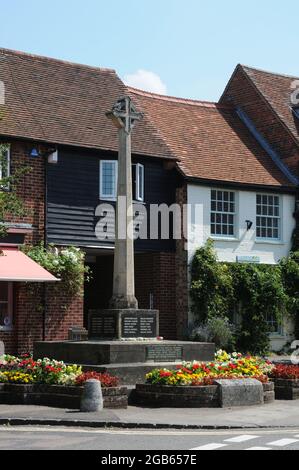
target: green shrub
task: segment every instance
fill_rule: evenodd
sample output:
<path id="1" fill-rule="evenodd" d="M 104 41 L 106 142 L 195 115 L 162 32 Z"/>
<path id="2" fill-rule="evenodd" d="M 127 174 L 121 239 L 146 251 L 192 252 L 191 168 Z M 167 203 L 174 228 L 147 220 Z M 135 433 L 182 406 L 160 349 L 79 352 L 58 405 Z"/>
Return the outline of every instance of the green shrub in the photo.
<path id="1" fill-rule="evenodd" d="M 57 287 L 60 291 L 62 289 L 69 295 L 73 295 L 82 294 L 83 285 L 85 276 L 89 277 L 89 268 L 84 263 L 85 253 L 77 247 L 69 247 L 61 249 L 57 249 L 54 245 L 49 245 L 46 247 L 42 244 L 35 246 L 24 246 L 23 251 L 36 262 L 62 281 Z"/>
<path id="2" fill-rule="evenodd" d="M 197 250 L 191 265 L 191 283 L 190 292 L 193 314 L 197 323 L 201 324 L 201 334 L 207 334 L 206 328 L 210 319 L 220 318 L 219 324 L 215 323 L 220 329 L 221 320 L 227 318 L 232 322 L 238 315 L 238 322 L 235 337 L 238 350 L 255 354 L 265 354 L 270 348 L 269 326 L 266 318 L 273 317 L 277 323 L 281 323 L 283 317 L 286 313 L 293 314 L 297 320 L 297 332 L 299 336 L 299 253 L 293 253 L 287 258 L 283 259 L 279 265 L 268 265 L 244 263 L 220 263 L 217 258 L 212 241 L 208 241 L 206 245 Z"/>
<path id="3" fill-rule="evenodd" d="M 193 329 L 191 336 L 192 341 L 211 342 L 215 343 L 217 349 L 225 349 L 231 352 L 234 350 L 234 326 L 230 323 L 228 318 L 212 317 L 207 320 L 207 322 Z"/>

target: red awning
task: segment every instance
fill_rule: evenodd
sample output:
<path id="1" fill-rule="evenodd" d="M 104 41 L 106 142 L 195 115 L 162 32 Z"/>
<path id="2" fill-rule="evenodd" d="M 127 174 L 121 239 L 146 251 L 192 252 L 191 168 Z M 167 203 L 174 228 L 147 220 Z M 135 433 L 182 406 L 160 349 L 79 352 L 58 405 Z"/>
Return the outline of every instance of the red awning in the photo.
<path id="1" fill-rule="evenodd" d="M 55 277 L 23 253 L 16 248 L 6 247 L 0 247 L 0 281 L 30 282 L 50 282 L 59 281 Z"/>

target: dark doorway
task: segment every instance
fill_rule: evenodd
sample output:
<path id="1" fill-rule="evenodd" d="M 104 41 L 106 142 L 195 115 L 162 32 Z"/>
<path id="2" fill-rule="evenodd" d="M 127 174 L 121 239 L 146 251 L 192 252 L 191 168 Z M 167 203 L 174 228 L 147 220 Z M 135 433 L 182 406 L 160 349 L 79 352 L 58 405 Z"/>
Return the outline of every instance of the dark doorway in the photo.
<path id="1" fill-rule="evenodd" d="M 108 255 L 97 256 L 94 262 L 87 262 L 86 264 L 90 267 L 91 273 L 91 278 L 89 282 L 85 282 L 84 293 L 84 325 L 86 329 L 88 326 L 88 313 L 90 309 L 104 309 L 108 308 L 110 300 L 112 296 L 113 278 L 113 254 L 106 254 Z"/>

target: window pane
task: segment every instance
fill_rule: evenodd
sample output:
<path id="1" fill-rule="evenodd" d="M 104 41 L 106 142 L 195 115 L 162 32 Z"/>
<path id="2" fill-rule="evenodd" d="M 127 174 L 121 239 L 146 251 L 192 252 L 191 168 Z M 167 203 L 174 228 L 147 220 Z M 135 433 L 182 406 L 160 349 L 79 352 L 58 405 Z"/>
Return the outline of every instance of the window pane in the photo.
<path id="1" fill-rule="evenodd" d="M 116 171 L 117 165 L 115 161 L 103 161 L 101 165 L 101 196 L 104 197 L 112 197 L 112 198 L 116 197 Z"/>
<path id="2" fill-rule="evenodd" d="M 12 322 L 12 317 L 11 319 L 12 311 L 12 305 L 10 305 L 10 302 L 12 302 L 12 294 L 11 287 L 12 289 L 11 283 L 5 282 L 0 282 L 0 327 L 7 327 L 11 326 Z"/>
<path id="3" fill-rule="evenodd" d="M 280 200 L 278 196 L 268 195 L 257 195 L 256 218 L 256 237 L 259 238 L 275 239 L 279 239 L 279 228 Z M 258 203 L 262 202 L 262 206 Z M 264 217 L 260 217 L 261 214 Z"/>
<path id="4" fill-rule="evenodd" d="M 234 224 L 235 200 L 235 193 L 228 191 L 223 191 L 211 190 L 211 208 L 212 212 L 211 217 L 211 233 L 215 235 L 234 236 Z"/>

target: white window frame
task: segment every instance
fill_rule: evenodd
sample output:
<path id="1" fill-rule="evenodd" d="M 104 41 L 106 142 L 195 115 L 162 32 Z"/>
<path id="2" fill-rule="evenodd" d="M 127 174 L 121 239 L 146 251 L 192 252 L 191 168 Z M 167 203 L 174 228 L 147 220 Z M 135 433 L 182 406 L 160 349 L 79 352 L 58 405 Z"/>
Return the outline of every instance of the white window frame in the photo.
<path id="1" fill-rule="evenodd" d="M 210 192 L 210 232 L 211 238 L 220 239 L 224 239 L 235 240 L 237 237 L 237 192 L 235 191 L 224 189 L 212 188 Z M 212 194 L 213 191 L 225 193 L 225 192 L 234 194 L 234 212 L 228 211 L 224 211 L 216 210 L 212 210 L 212 201 L 213 203 Z M 218 214 L 230 216 L 233 216 L 233 234 L 222 234 L 212 233 L 212 225 L 222 225 L 222 221 L 220 224 L 215 221 L 215 223 L 212 222 L 212 214 Z M 222 200 L 223 204 L 226 202 L 231 203 L 231 201 L 226 201 Z M 232 224 L 227 224 L 230 225 Z"/>
<path id="2" fill-rule="evenodd" d="M 11 331 L 13 328 L 13 284 L 14 283 L 10 282 L 0 281 L 7 284 L 8 292 L 8 297 L 7 302 L 5 301 L 1 301 L 0 299 L 0 304 L 5 303 L 7 303 L 8 307 L 7 316 L 9 319 L 9 323 L 10 324 L 6 325 L 0 323 L 0 331 Z"/>
<path id="3" fill-rule="evenodd" d="M 281 242 L 282 238 L 282 199 L 280 195 L 275 194 L 257 193 L 256 196 L 256 240 L 258 242 L 268 241 L 269 242 Z M 257 199 L 259 195 L 261 197 L 266 196 L 267 198 L 272 197 L 277 197 L 279 202 L 278 209 L 279 207 L 279 215 L 277 216 L 274 215 L 274 210 L 272 215 L 258 214 L 257 206 L 260 205 L 261 207 L 265 204 L 261 203 L 259 205 Z M 277 226 L 278 233 L 278 237 L 260 236 L 257 235 L 258 227 L 262 231 L 262 226 L 257 224 L 257 218 L 273 219 L 278 220 L 278 228 Z M 277 228 L 272 226 L 271 228 L 273 234 L 273 230 Z M 267 207 L 270 207 L 268 203 L 267 202 Z M 267 232 L 268 228 L 269 227 L 265 227 Z M 273 210 L 275 206 L 273 203 Z"/>
<path id="4" fill-rule="evenodd" d="M 144 200 L 144 165 L 138 163 L 137 165 L 136 163 L 136 185 L 135 190 L 136 200 L 140 202 L 143 202 Z M 141 172 L 141 178 L 140 175 L 140 170 Z"/>
<path id="5" fill-rule="evenodd" d="M 117 190 L 118 170 L 118 161 L 116 160 L 100 160 L 100 199 L 103 200 L 110 200 L 115 201 L 117 196 Z M 114 167 L 115 174 L 115 178 L 114 193 L 108 194 L 104 194 L 103 191 L 103 173 L 104 175 L 103 168 L 104 164 L 108 164 L 106 163 L 112 164 Z"/>
<path id="6" fill-rule="evenodd" d="M 10 153 L 10 145 L 8 145 L 7 151 L 6 168 L 7 173 L 6 177 L 9 177 L 10 175 L 10 162 L 11 158 Z M 3 175 L 2 162 L 0 162 L 0 180 L 2 179 Z"/>
<path id="7" fill-rule="evenodd" d="M 105 200 L 116 201 L 117 195 L 118 168 L 118 160 L 100 160 L 99 178 L 100 186 L 100 199 Z M 115 193 L 109 195 L 103 193 L 103 165 L 106 163 L 113 164 L 115 167 Z M 144 202 L 144 165 L 138 163 L 131 165 L 135 167 L 136 174 L 135 185 L 135 200 L 139 202 Z"/>

